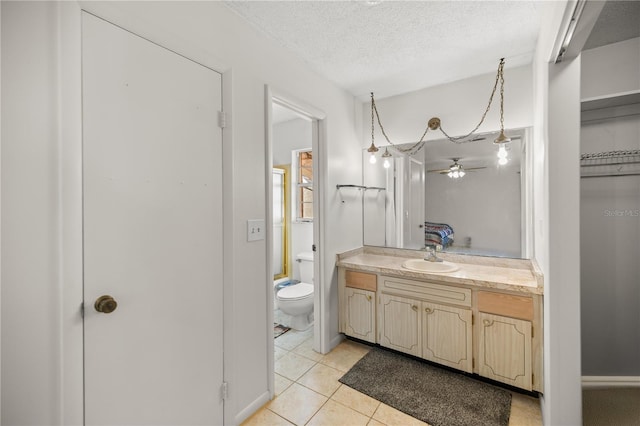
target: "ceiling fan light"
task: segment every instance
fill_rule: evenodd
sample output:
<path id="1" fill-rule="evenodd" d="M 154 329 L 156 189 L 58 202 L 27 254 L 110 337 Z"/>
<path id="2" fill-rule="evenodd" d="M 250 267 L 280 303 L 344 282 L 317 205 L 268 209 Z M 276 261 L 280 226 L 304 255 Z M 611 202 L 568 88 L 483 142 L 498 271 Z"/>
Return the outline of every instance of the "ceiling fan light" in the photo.
<path id="1" fill-rule="evenodd" d="M 460 177 L 461 177 L 465 176 L 466 172 L 463 171 L 465 170 L 461 170 L 458 172 L 459 176 Z"/>

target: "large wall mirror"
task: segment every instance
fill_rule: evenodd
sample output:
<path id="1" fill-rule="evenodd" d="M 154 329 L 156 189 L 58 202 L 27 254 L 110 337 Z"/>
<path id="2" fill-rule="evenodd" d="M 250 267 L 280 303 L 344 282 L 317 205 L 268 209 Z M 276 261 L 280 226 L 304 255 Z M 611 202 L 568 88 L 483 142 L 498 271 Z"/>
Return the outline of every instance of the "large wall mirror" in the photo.
<path id="1" fill-rule="evenodd" d="M 419 152 L 413 155 L 404 154 L 392 146 L 387 148 L 392 155 L 385 167 L 380 155 L 384 149 L 378 153 L 378 161 L 371 164 L 369 152 L 363 151 L 363 240 L 365 245 L 412 249 L 422 249 L 427 245 L 442 247 L 442 251 L 468 254 L 516 258 L 530 257 L 531 183 L 527 165 L 531 157 L 527 152 L 528 128 L 505 131 L 512 141 L 507 145 L 507 164 L 499 164 L 498 147 L 493 143 L 498 133 L 479 134 L 470 142 L 454 143 L 446 139 L 427 141 Z"/>

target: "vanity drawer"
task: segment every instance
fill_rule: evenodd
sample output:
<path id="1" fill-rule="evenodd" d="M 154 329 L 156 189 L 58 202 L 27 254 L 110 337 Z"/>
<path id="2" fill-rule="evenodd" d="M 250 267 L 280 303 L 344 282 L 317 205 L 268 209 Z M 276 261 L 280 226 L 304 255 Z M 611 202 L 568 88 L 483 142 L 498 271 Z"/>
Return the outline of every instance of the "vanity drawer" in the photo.
<path id="1" fill-rule="evenodd" d="M 457 287 L 437 284 L 428 282 L 411 280 L 387 276 L 382 276 L 382 289 L 400 295 L 404 295 L 415 298 L 415 297 L 427 299 L 434 302 L 439 302 L 453 304 L 466 307 L 471 307 L 471 289 Z"/>
<path id="2" fill-rule="evenodd" d="M 482 312 L 494 314 L 526 320 L 533 321 L 533 299 L 529 297 L 518 296 L 493 292 L 479 291 L 477 294 L 477 300 L 478 310 Z"/>
<path id="3" fill-rule="evenodd" d="M 354 271 L 347 270 L 345 273 L 345 283 L 346 287 L 354 288 L 376 292 L 377 288 L 377 276 L 374 274 Z"/>

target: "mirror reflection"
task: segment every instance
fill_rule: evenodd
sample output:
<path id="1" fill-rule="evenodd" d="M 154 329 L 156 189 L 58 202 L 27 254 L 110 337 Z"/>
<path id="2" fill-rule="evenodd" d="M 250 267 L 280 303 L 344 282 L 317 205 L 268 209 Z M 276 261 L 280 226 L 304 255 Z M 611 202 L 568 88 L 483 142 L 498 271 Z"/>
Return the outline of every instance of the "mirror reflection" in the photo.
<path id="1" fill-rule="evenodd" d="M 384 146 L 377 154 L 377 161 L 372 163 L 369 152 L 363 151 L 363 180 L 365 188 L 363 195 L 363 236 L 365 245 L 412 249 L 423 249 L 428 245 L 448 252 L 503 257 L 521 258 L 526 256 L 524 227 L 526 207 L 526 174 L 525 170 L 526 158 L 525 129 L 506 131 L 511 140 L 505 152 L 500 152 L 494 141 L 499 133 L 480 134 L 470 142 L 454 143 L 446 139 L 427 141 L 417 153 L 409 155 L 400 152 L 414 144 L 387 147 L 391 157 L 382 157 L 385 151 Z"/>

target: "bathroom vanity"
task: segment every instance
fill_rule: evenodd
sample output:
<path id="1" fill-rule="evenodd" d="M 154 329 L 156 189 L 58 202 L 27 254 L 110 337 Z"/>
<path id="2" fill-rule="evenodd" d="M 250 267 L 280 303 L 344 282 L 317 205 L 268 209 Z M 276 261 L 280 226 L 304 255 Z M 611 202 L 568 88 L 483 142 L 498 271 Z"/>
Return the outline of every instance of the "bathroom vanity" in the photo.
<path id="1" fill-rule="evenodd" d="M 417 251 L 372 247 L 365 247 L 337 255 L 339 285 L 339 330 L 346 335 L 402 352 L 469 373 L 473 373 L 525 390 L 542 392 L 542 347 L 543 277 L 535 261 L 523 259 L 512 259 L 439 253 L 438 256 L 446 261 L 437 265 L 421 260 L 426 253 Z"/>

